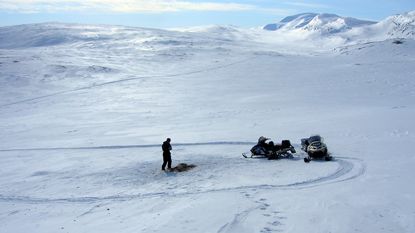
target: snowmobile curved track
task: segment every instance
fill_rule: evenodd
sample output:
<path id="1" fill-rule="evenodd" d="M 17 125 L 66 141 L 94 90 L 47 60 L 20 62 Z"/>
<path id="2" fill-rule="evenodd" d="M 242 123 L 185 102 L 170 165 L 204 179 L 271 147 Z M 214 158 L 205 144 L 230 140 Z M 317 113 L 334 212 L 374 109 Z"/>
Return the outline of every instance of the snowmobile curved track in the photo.
<path id="1" fill-rule="evenodd" d="M 10 196 L 0 195 L 0 202 L 13 202 L 36 203 L 91 203 L 105 201 L 127 201 L 135 199 L 153 198 L 162 197 L 177 197 L 211 193 L 220 192 L 228 192 L 253 189 L 256 190 L 270 190 L 274 189 L 281 190 L 289 190 L 304 189 L 352 180 L 361 176 L 366 172 L 366 165 L 362 159 L 350 157 L 337 157 L 329 163 L 337 163 L 338 166 L 336 170 L 326 175 L 305 180 L 302 180 L 285 184 L 268 184 L 252 185 L 222 188 L 201 190 L 200 191 L 180 192 L 169 191 L 163 192 L 155 192 L 123 195 L 119 194 L 107 196 L 100 196 L 69 197 L 55 198 L 36 197 L 26 196 Z"/>

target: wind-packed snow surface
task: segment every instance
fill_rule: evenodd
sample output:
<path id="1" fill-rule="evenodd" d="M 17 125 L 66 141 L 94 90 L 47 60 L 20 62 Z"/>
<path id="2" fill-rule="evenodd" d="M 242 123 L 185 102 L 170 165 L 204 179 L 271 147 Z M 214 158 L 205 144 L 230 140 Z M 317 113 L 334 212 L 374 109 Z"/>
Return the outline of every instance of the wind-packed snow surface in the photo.
<path id="1" fill-rule="evenodd" d="M 413 38 L 413 12 L 389 18 L 379 23 L 347 30 L 348 40 L 338 40 L 326 35 L 304 37 L 294 31 L 288 32 L 281 39 L 279 31 L 251 30 L 213 26 L 172 31 L 114 26 L 58 24 L 25 25 L 0 28 L 0 233 L 113 232 L 205 232 L 209 233 L 294 232 L 320 233 L 381 232 L 415 233 L 415 188 L 413 184 L 415 158 L 413 154 L 415 107 L 415 44 Z M 293 158 L 277 160 L 245 159 L 240 155 L 252 147 L 260 135 L 270 137 L 276 142 L 289 138 L 298 151 Z M 323 135 L 334 160 L 303 163 L 304 153 L 299 149 L 300 139 L 314 134 Z M 183 162 L 198 165 L 194 169 L 180 173 L 161 172 L 161 143 L 168 137 L 172 138 L 173 165 Z M 387 22 L 398 21 L 406 25 L 392 34 Z"/>

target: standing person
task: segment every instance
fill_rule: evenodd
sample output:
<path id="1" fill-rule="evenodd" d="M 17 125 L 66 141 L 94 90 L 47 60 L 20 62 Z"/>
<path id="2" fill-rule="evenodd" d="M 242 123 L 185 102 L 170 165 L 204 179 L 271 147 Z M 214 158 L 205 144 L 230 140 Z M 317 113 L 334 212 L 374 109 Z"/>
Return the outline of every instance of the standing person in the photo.
<path id="1" fill-rule="evenodd" d="M 171 153 L 170 151 L 172 150 L 171 143 L 170 145 L 171 139 L 169 138 L 167 138 L 166 141 L 164 141 L 162 145 L 163 155 L 163 159 L 162 170 L 165 170 L 166 163 L 169 170 L 170 168 L 171 170 L 171 164 L 172 162 L 171 157 Z"/>

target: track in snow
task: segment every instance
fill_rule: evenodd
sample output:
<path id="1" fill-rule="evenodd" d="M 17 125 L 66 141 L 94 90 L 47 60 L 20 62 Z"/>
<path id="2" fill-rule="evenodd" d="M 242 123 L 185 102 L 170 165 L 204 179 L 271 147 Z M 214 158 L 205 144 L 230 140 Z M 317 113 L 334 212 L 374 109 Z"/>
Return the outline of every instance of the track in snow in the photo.
<path id="1" fill-rule="evenodd" d="M 222 69 L 238 64 L 254 59 L 256 57 L 248 57 L 248 58 L 226 64 L 208 68 L 197 70 L 186 72 L 173 74 L 145 76 L 130 78 L 121 79 L 112 81 L 95 84 L 87 86 L 74 89 L 66 90 L 61 91 L 45 95 L 24 99 L 17 101 L 4 104 L 0 105 L 0 108 L 19 104 L 24 103 L 30 102 L 56 96 L 67 94 L 84 90 L 86 90 L 100 87 L 125 82 L 137 80 L 141 80 L 147 78 L 170 78 L 195 74 L 207 72 Z"/>
<path id="2" fill-rule="evenodd" d="M 4 149 L 0 149 L 0 152 L 27 151 L 44 151 L 67 150 L 101 150 L 118 149 L 141 148 L 158 148 L 162 145 L 158 144 L 146 144 L 144 145 L 108 145 L 102 146 L 80 147 L 61 147 L 39 148 L 16 148 Z M 213 146 L 218 145 L 254 145 L 256 142 L 252 142 L 234 141 L 233 142 L 227 141 L 218 141 L 214 142 L 207 142 L 185 143 L 175 143 L 171 146 L 180 146 L 184 147 L 193 146 L 202 146 L 209 145 Z"/>
<path id="3" fill-rule="evenodd" d="M 324 176 L 314 178 L 306 180 L 302 180 L 287 184 L 277 184 L 255 185 L 242 186 L 225 188 L 210 189 L 190 192 L 159 192 L 145 193 L 126 195 L 114 195 L 98 197 L 98 196 L 73 197 L 61 198 L 52 198 L 21 196 L 10 196 L 0 195 L 0 201 L 5 202 L 45 203 L 91 203 L 103 201 L 127 201 L 135 199 L 166 197 L 175 197 L 222 192 L 227 192 L 254 189 L 257 190 L 270 190 L 274 189 L 281 190 L 289 190 L 304 189 L 324 185 L 348 181 L 363 175 L 366 171 L 366 165 L 362 159 L 350 157 L 337 157 L 330 163 L 338 163 L 338 168 L 334 171 Z M 0 152 L 26 150 L 67 150 L 71 149 L 75 150 L 86 149 L 110 149 L 154 147 L 157 145 L 132 145 L 130 146 L 113 146 L 91 147 L 63 148 L 43 148 L 21 149 L 0 150 Z M 203 143 L 182 143 L 176 144 L 184 147 L 189 146 L 193 146 L 208 145 L 212 146 L 219 145 L 240 145 L 253 144 L 248 142 L 207 142 Z"/>

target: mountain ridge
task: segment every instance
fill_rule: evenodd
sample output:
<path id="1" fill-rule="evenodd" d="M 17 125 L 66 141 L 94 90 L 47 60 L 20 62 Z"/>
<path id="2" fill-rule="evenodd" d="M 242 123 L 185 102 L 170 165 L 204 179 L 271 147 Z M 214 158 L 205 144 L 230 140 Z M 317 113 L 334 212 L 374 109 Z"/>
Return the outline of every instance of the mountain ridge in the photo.
<path id="1" fill-rule="evenodd" d="M 378 22 L 364 20 L 348 17 L 344 17 L 333 14 L 323 13 L 324 14 L 310 13 L 304 13 L 286 17 L 278 23 L 268 24 L 261 28 L 265 31 L 279 33 L 278 35 L 292 34 L 297 35 L 301 35 L 304 40 L 314 40 L 317 38 L 335 38 L 340 41 L 347 43 L 353 42 L 356 43 L 372 41 L 380 41 L 399 38 L 415 39 L 415 11 L 411 11 L 404 13 L 390 16 Z"/>
<path id="2" fill-rule="evenodd" d="M 244 29 L 233 26 L 227 26 L 215 25 L 176 29 L 160 29 L 113 25 L 104 25 L 78 24 L 51 22 L 0 27 L 0 49 L 9 49 L 52 46 L 64 44 L 95 46 L 99 44 L 105 46 L 109 44 L 116 46 L 121 40 L 146 49 L 154 49 L 156 45 L 160 45 L 164 48 L 171 46 L 206 46 L 212 43 L 220 46 L 225 44 L 230 45 L 237 41 L 256 42 L 263 42 L 275 45 L 279 44 L 286 45 L 290 44 L 297 48 L 300 44 L 317 48 L 323 46 L 331 48 L 344 45 L 401 38 L 415 39 L 415 11 L 409 12 L 390 16 L 378 22 L 364 20 L 327 13 L 303 13 L 286 17 L 278 23 L 268 24 L 261 28 Z"/>
<path id="3" fill-rule="evenodd" d="M 295 15 L 286 17 L 278 23 L 268 24 L 263 27 L 264 30 L 274 31 L 281 30 L 297 30 L 314 31 L 318 31 L 322 33 L 336 33 L 343 32 L 355 27 L 359 27 L 367 25 L 375 24 L 376 22 L 358 19 L 350 17 L 342 17 L 335 14 L 325 13 L 303 13 Z"/>

